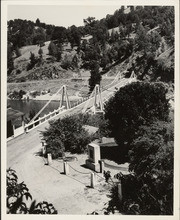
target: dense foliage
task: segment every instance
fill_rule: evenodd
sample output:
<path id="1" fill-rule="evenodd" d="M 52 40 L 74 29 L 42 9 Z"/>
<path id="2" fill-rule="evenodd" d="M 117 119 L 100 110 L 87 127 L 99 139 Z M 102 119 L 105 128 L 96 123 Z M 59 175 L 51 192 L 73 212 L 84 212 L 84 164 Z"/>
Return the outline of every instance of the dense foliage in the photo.
<path id="1" fill-rule="evenodd" d="M 17 91 L 16 90 L 14 91 L 9 94 L 9 98 L 11 99 L 20 100 L 24 97 L 22 96 L 26 94 L 27 93 L 23 90 Z"/>
<path id="2" fill-rule="evenodd" d="M 152 83 L 136 82 L 121 88 L 109 101 L 105 107 L 105 117 L 112 136 L 114 136 L 120 148 L 120 151 L 123 152 L 129 163 L 129 167 L 130 175 L 124 175 L 120 173 L 114 176 L 121 181 L 122 187 L 123 199 L 120 203 L 118 196 L 117 186 L 112 189 L 110 202 L 107 211 L 107 215 L 115 210 L 119 210 L 121 213 L 128 214 L 157 215 L 173 215 L 173 183 L 174 169 L 173 165 L 174 159 L 174 128 L 172 122 L 169 117 L 169 105 L 166 96 L 167 89 L 163 83 Z"/>
<path id="3" fill-rule="evenodd" d="M 51 121 L 50 124 L 49 128 L 42 132 L 43 136 L 44 139 L 47 145 L 47 153 L 51 153 L 53 158 L 64 156 L 65 151 L 68 151 L 74 153 L 84 153 L 87 149 L 87 145 L 92 141 L 94 137 L 87 132 L 83 127 L 83 120 L 82 115 L 74 115 L 70 116 L 67 116 L 61 119 L 59 119 L 55 121 Z"/>
<path id="4" fill-rule="evenodd" d="M 90 70 L 91 75 L 89 79 L 89 82 L 90 92 L 92 92 L 96 84 L 100 84 L 101 79 L 101 75 L 99 71 L 99 66 L 97 62 L 95 61 L 93 62 L 92 60 L 91 64 L 90 69 L 91 67 L 91 72 Z"/>
<path id="5" fill-rule="evenodd" d="M 35 57 L 34 53 L 30 52 L 30 61 L 27 66 L 27 71 L 33 68 L 39 61 L 40 60 L 36 57 Z"/>
<path id="6" fill-rule="evenodd" d="M 15 171 L 10 168 L 7 171 L 7 189 L 6 187 L 7 196 L 6 201 L 7 199 L 7 214 L 57 214 L 57 211 L 52 204 L 49 203 L 44 201 L 42 202 L 36 203 L 36 200 L 33 200 L 30 204 L 28 200 L 32 200 L 32 196 L 29 192 L 29 190 L 24 182 L 18 183 L 18 178 Z"/>
<path id="7" fill-rule="evenodd" d="M 122 88 L 117 92 L 115 94 L 108 102 L 105 107 L 105 117 L 108 121 L 109 127 L 112 133 L 111 134 L 116 140 L 119 145 L 123 150 L 123 145 L 125 148 L 126 154 L 127 152 L 129 144 L 131 144 L 135 137 L 136 133 L 141 125 L 149 124 L 156 120 L 160 120 L 167 121 L 169 116 L 169 104 L 166 98 L 166 94 L 167 90 L 165 86 L 161 83 L 154 83 L 136 82 L 128 85 Z"/>
<path id="8" fill-rule="evenodd" d="M 117 191 L 113 192 L 114 194 L 114 204 L 119 211 L 127 214 L 160 215 L 173 215 L 173 163 L 174 159 L 173 155 L 174 151 L 173 144 L 174 139 L 173 130 L 173 124 L 161 121 L 157 121 L 147 126 L 141 126 L 132 144 L 132 147 L 129 153 L 130 161 L 129 169 L 132 173 L 128 175 L 117 174 L 115 177 L 121 180 L 123 193 L 123 199 L 121 205 L 117 198 Z"/>
<path id="9" fill-rule="evenodd" d="M 56 45 L 58 44 L 53 43 L 53 41 L 51 41 L 48 47 L 49 52 L 49 56 L 50 55 L 54 56 L 57 60 L 58 61 L 60 61 L 62 52 L 62 45 L 60 44 Z"/>

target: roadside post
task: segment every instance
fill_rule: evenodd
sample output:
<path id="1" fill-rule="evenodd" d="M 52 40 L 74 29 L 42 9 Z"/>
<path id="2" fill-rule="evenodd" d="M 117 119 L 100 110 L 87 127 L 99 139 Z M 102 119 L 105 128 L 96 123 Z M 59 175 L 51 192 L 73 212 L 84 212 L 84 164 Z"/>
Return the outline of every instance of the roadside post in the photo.
<path id="1" fill-rule="evenodd" d="M 100 173 L 103 173 L 104 171 L 104 163 L 101 159 L 100 161 Z"/>
<path id="2" fill-rule="evenodd" d="M 93 172 L 91 174 L 91 187 L 94 188 L 95 186 L 95 176 Z"/>
<path id="3" fill-rule="evenodd" d="M 67 162 L 65 160 L 64 163 L 64 173 L 65 175 L 69 175 L 69 166 Z"/>
<path id="4" fill-rule="evenodd" d="M 118 197 L 121 203 L 122 199 L 122 189 L 121 180 L 120 183 L 118 185 Z"/>
<path id="5" fill-rule="evenodd" d="M 52 156 L 49 152 L 47 156 L 48 158 L 48 165 L 51 165 L 52 163 Z"/>

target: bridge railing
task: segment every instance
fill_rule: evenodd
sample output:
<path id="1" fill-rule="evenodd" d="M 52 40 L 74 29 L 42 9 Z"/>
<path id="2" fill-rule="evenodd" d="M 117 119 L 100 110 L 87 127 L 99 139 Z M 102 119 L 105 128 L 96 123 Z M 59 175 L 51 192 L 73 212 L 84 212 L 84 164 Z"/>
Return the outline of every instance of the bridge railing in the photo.
<path id="1" fill-rule="evenodd" d="M 44 115 L 43 117 L 39 117 L 37 120 L 35 120 L 32 122 L 28 124 L 26 124 L 24 128 L 25 128 L 25 132 L 27 132 L 33 129 L 41 124 L 42 124 L 48 120 L 51 119 L 59 114 L 63 111 L 64 111 L 65 107 L 65 106 L 62 107 L 57 109 L 52 112 L 49 113 Z"/>
<path id="2" fill-rule="evenodd" d="M 52 112 L 51 112 L 46 115 L 46 114 L 42 117 L 40 117 L 36 120 L 35 120 L 32 122 L 28 124 L 26 124 L 24 128 L 25 128 L 25 132 L 28 132 L 38 126 L 50 119 L 51 119 L 56 116 L 60 113 L 65 110 L 65 106 L 62 107 L 57 109 Z M 82 99 L 77 101 L 77 102 L 74 103 L 71 108 L 73 108 L 82 103 L 83 102 L 87 101 L 90 98 L 88 97 L 83 97 Z"/>

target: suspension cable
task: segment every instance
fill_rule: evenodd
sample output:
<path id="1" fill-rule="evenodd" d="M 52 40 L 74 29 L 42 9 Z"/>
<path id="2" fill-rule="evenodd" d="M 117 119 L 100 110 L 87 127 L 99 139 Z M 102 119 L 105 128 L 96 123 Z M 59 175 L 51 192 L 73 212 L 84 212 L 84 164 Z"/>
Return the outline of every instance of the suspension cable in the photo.
<path id="1" fill-rule="evenodd" d="M 33 122 L 35 118 L 39 115 L 40 115 L 40 114 L 47 106 L 52 100 L 60 91 L 63 87 L 63 85 L 51 98 L 44 106 L 31 120 L 29 123 Z"/>
<path id="2" fill-rule="evenodd" d="M 82 111 L 82 113 L 85 113 L 89 104 L 90 100 L 93 98 L 95 90 L 95 86 L 90 96 L 89 97 L 89 98 L 84 107 Z"/>

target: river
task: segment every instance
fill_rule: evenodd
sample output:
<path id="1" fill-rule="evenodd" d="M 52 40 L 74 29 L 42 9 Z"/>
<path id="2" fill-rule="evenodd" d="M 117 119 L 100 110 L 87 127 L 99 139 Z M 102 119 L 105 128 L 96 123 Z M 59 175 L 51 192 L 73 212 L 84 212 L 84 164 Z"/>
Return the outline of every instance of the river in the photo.
<path id="1" fill-rule="evenodd" d="M 30 111 L 35 111 L 35 113 L 36 113 L 42 109 L 47 102 L 48 101 L 40 100 L 31 100 L 27 101 L 17 100 L 8 100 L 8 103 L 13 109 L 18 110 L 26 114 L 24 115 L 27 116 L 28 116 Z M 59 101 L 51 101 L 48 105 L 42 112 L 40 115 L 41 116 L 45 115 L 43 114 L 47 114 L 51 111 L 54 111 L 56 108 L 57 110 L 60 104 Z"/>

